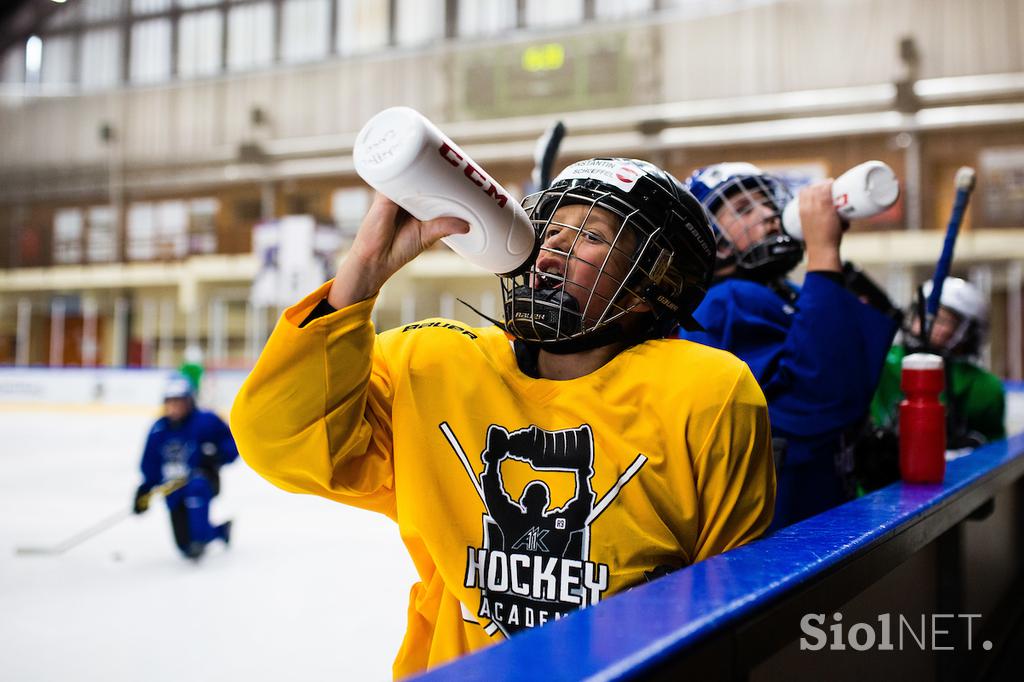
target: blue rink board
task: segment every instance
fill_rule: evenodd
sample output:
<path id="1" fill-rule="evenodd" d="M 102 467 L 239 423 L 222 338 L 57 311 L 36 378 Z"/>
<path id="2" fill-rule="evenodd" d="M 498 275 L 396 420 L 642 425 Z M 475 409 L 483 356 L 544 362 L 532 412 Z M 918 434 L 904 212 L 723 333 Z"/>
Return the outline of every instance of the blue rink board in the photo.
<path id="1" fill-rule="evenodd" d="M 974 486 L 1010 467 L 1017 469 L 1024 465 L 1024 432 L 949 462 L 942 485 L 909 485 L 897 483 L 775 533 L 768 537 L 640 586 L 536 630 L 526 631 L 500 645 L 491 647 L 421 675 L 416 680 L 482 680 L 567 679 L 616 680 L 639 675 L 771 603 L 793 588 L 872 545 L 895 534 L 900 528 L 955 499 Z"/>

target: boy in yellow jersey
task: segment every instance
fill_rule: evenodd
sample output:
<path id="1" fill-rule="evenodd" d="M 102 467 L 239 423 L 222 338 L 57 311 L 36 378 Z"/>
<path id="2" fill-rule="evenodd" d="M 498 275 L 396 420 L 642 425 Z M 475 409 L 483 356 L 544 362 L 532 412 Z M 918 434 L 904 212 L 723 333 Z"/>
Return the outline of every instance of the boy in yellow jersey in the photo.
<path id="1" fill-rule="evenodd" d="M 284 490 L 314 494 L 386 514 L 396 521 L 420 577 L 410 596 L 407 635 L 393 667 L 396 678 L 414 673 L 563 616 L 651 578 L 746 543 L 764 532 L 772 518 L 775 483 L 767 409 L 763 395 L 745 364 L 723 351 L 664 336 L 678 325 L 694 326 L 691 313 L 708 289 L 715 246 L 704 211 L 671 175 L 648 163 L 629 159 L 590 159 L 569 166 L 547 190 L 528 196 L 523 205 L 536 227 L 540 251 L 519 273 L 501 277 L 506 323 L 486 329 L 446 320 L 429 320 L 376 334 L 369 317 L 377 294 L 389 277 L 441 237 L 469 230 L 456 218 L 419 222 L 378 194 L 335 278 L 285 312 L 235 402 L 231 421 L 242 455 L 254 469 Z"/>

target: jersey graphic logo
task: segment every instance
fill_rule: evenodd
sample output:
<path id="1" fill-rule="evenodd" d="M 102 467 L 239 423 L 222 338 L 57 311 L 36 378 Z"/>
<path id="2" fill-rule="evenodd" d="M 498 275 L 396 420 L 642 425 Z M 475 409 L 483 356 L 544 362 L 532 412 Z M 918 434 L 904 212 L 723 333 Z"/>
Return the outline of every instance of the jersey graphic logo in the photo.
<path id="1" fill-rule="evenodd" d="M 190 455 L 190 450 L 186 444 L 177 439 L 171 439 L 165 442 L 161 450 L 161 473 L 163 480 L 168 481 L 186 478 L 191 471 L 188 462 Z"/>
<path id="2" fill-rule="evenodd" d="M 625 484 L 641 469 L 648 459 L 640 453 L 599 502 L 592 487 L 594 452 L 592 428 L 586 424 L 570 429 L 549 432 L 533 425 L 514 431 L 490 424 L 482 457 L 483 471 L 479 478 L 447 422 L 439 426 L 461 461 L 485 507 L 482 547 L 468 547 L 464 587 L 480 589 L 481 599 L 477 614 L 463 613 L 467 619 L 483 624 L 486 632 L 491 635 L 500 630 L 504 636 L 560 618 L 575 608 L 596 604 L 609 586 L 609 566 L 590 561 L 590 526 L 617 496 Z M 508 494 L 502 481 L 501 465 L 505 458 L 526 463 L 539 477 L 526 484 L 517 502 Z M 562 507 L 550 509 L 551 497 L 549 486 L 541 478 L 543 472 L 569 472 L 575 476 L 575 495 Z"/>
<path id="3" fill-rule="evenodd" d="M 512 549 L 520 549 L 524 548 L 531 552 L 535 552 L 539 550 L 546 553 L 550 551 L 543 543 L 543 538 L 549 531 L 537 527 L 533 527 L 512 546 Z M 562 522 L 561 527 L 564 528 L 564 519 L 556 519 L 556 528 L 558 528 L 558 521 Z"/>

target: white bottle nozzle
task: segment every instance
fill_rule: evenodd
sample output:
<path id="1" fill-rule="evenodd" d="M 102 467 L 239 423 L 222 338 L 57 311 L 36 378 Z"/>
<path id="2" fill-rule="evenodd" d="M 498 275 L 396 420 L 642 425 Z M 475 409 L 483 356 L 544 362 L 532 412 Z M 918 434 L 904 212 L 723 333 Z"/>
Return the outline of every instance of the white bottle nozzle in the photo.
<path id="1" fill-rule="evenodd" d="M 913 353 L 904 357 L 901 362 L 901 369 L 908 370 L 934 370 L 941 369 L 945 366 L 942 357 L 933 354 L 925 353 Z"/>
<path id="2" fill-rule="evenodd" d="M 527 214 L 515 199 L 439 129 L 417 111 L 407 107 L 393 107 L 380 112 L 368 121 L 358 135 L 352 151 L 356 171 L 368 184 L 401 206 L 418 220 L 429 220 L 441 217 L 457 217 L 470 224 L 469 233 L 442 238 L 452 250 L 476 265 L 498 274 L 508 274 L 520 269 L 535 251 L 536 235 Z"/>
<path id="3" fill-rule="evenodd" d="M 843 220 L 849 220 L 870 217 L 885 211 L 895 203 L 899 195 L 899 183 L 893 170 L 884 162 L 873 160 L 857 165 L 834 180 L 832 187 L 833 204 L 837 213 Z M 799 213 L 799 197 L 795 197 L 783 210 L 782 221 L 785 232 L 796 239 L 804 239 Z"/>

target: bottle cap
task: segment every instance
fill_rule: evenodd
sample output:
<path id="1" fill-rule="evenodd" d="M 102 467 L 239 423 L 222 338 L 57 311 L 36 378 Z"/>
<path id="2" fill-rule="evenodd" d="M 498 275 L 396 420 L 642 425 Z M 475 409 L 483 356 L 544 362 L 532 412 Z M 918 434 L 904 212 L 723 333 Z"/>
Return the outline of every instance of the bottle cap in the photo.
<path id="1" fill-rule="evenodd" d="M 398 106 L 385 109 L 372 118 L 360 132 L 353 150 L 354 162 L 358 172 L 367 182 L 373 184 L 390 182 L 407 171 L 429 142 L 426 127 L 420 114 L 411 108 Z"/>
<path id="2" fill-rule="evenodd" d="M 424 221 L 446 216 L 465 220 L 470 226 L 468 233 L 445 236 L 441 240 L 467 261 L 501 276 L 527 268 L 537 246 L 537 237 L 531 220 L 514 197 L 421 113 L 407 107 L 392 107 L 376 114 L 358 134 L 353 149 L 355 171 L 372 187 L 402 207 L 418 220 Z"/>
<path id="3" fill-rule="evenodd" d="M 943 369 L 944 365 L 942 358 L 938 355 L 926 353 L 914 353 L 904 357 L 902 361 L 902 369 L 909 370 L 930 370 Z"/>

